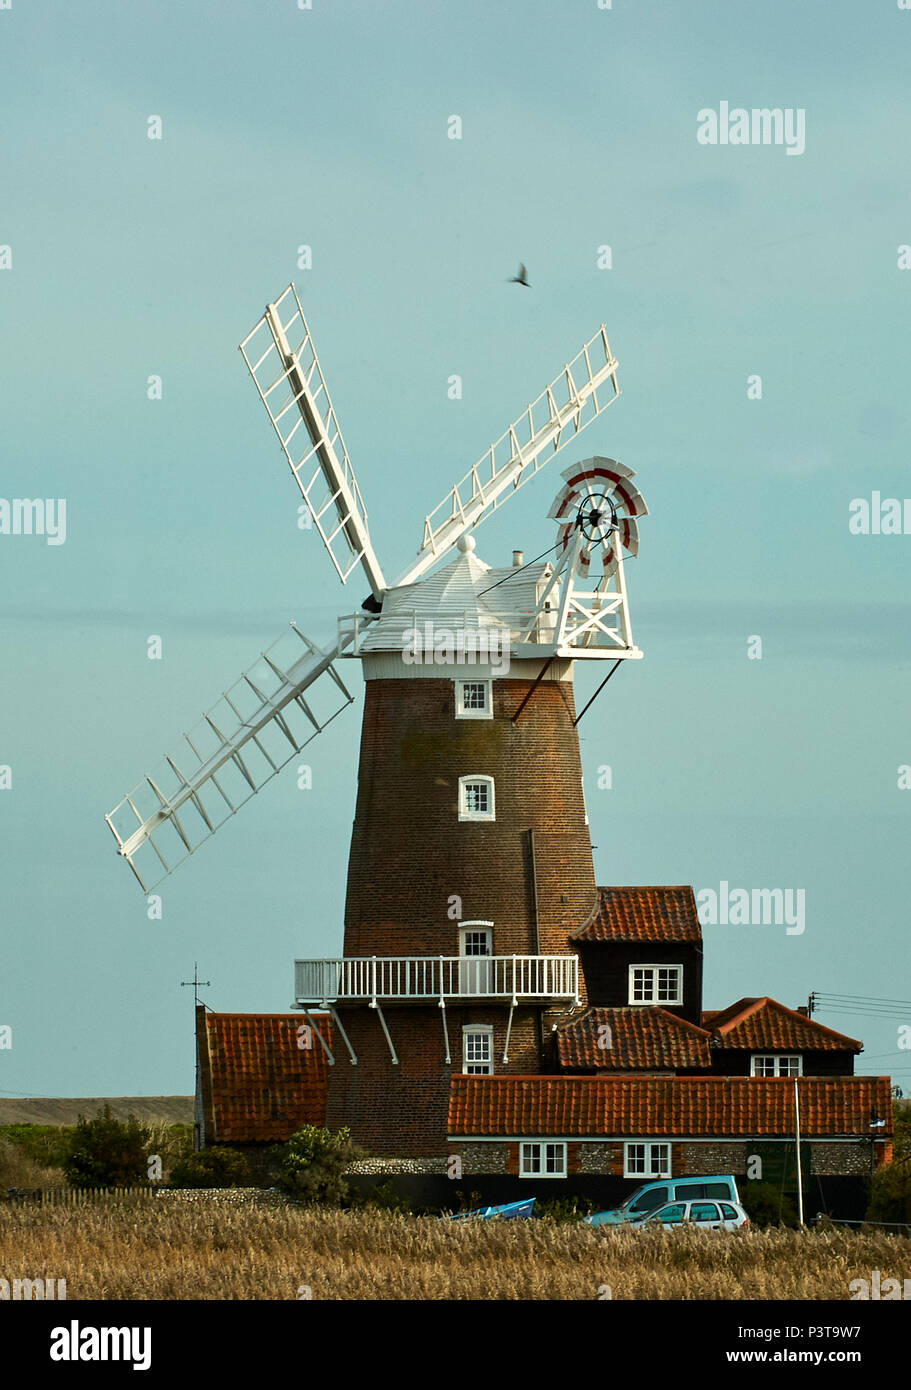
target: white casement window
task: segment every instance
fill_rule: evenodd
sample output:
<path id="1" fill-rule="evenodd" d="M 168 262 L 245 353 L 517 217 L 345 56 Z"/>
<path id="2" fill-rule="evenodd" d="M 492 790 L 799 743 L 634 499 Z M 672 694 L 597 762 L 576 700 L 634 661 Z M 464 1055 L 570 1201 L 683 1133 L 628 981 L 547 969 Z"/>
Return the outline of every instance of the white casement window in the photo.
<path id="1" fill-rule="evenodd" d="M 802 1054 L 752 1054 L 751 1061 L 751 1075 L 755 1077 L 798 1077 L 802 1075 Z"/>
<path id="2" fill-rule="evenodd" d="M 520 1147 L 520 1160 L 519 1177 L 563 1178 L 567 1176 L 567 1146 L 565 1142 L 521 1142 Z"/>
<path id="3" fill-rule="evenodd" d="M 493 1025 L 466 1025 L 463 1029 L 463 1073 L 470 1075 L 492 1075 L 494 1070 L 493 1063 Z"/>
<path id="4" fill-rule="evenodd" d="M 459 821 L 494 821 L 495 817 L 494 782 L 490 777 L 474 775 L 459 778 Z"/>
<path id="5" fill-rule="evenodd" d="M 455 682 L 455 712 L 456 718 L 488 719 L 493 717 L 492 704 L 492 684 L 490 680 L 467 679 L 458 678 Z"/>
<path id="6" fill-rule="evenodd" d="M 683 1000 L 682 990 L 683 982 L 683 967 L 678 965 L 629 966 L 629 1004 L 681 1004 Z"/>
<path id="7" fill-rule="evenodd" d="M 629 1142 L 624 1144 L 624 1177 L 662 1178 L 671 1176 L 670 1143 Z"/>

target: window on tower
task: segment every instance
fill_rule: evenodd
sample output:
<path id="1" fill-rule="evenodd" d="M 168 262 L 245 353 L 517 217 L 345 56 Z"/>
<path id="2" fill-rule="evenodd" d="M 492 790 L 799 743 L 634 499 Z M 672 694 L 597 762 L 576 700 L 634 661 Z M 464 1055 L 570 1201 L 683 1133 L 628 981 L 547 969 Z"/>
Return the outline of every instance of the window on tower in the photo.
<path id="1" fill-rule="evenodd" d="M 463 1029 L 463 1073 L 470 1075 L 493 1075 L 493 1025 L 466 1025 Z"/>
<path id="2" fill-rule="evenodd" d="M 458 679 L 454 682 L 455 690 L 455 718 L 464 718 L 485 719 L 492 718 L 491 680 Z"/>
<path id="3" fill-rule="evenodd" d="M 491 777 L 472 775 L 459 778 L 459 819 L 463 821 L 475 821 L 480 820 L 491 821 L 495 819 L 494 783 Z"/>

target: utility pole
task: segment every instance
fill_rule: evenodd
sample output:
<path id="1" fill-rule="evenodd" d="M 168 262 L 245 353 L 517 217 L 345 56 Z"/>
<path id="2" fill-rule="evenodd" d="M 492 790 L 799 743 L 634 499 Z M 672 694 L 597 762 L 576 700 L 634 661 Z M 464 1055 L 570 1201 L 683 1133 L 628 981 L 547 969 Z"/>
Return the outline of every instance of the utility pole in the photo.
<path id="1" fill-rule="evenodd" d="M 199 1049 L 196 1033 L 196 1011 L 201 1001 L 199 997 L 198 990 L 201 985 L 211 987 L 211 980 L 200 980 L 198 976 L 198 963 L 194 960 L 194 978 L 190 981 L 181 982 L 181 987 L 193 986 L 194 990 L 194 1034 L 195 1074 L 194 1115 L 194 1151 L 198 1152 L 202 1146 L 202 1130 L 203 1124 L 201 1091 L 200 1086 L 200 1072 Z"/>
<path id="2" fill-rule="evenodd" d="M 800 1148 L 800 1127 L 798 1081 L 795 1077 L 794 1084 L 795 1118 L 797 1179 L 798 1187 L 798 1219 L 800 1228 L 804 1226 L 803 1187 Z"/>

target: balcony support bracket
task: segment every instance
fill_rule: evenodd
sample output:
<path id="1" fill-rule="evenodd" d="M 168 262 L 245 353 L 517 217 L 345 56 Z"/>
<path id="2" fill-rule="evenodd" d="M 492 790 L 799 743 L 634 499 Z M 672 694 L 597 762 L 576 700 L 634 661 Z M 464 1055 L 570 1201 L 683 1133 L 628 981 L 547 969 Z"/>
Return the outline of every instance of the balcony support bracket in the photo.
<path id="1" fill-rule="evenodd" d="M 375 1009 L 390 1051 L 391 1061 L 392 1065 L 398 1065 L 399 1061 L 390 1035 L 382 1009 L 378 1002 L 374 1001 L 370 1003 L 369 1007 Z"/>
<path id="2" fill-rule="evenodd" d="M 329 1006 L 329 1011 L 334 1024 L 343 1040 L 348 1051 L 351 1064 L 355 1066 L 359 1063 L 355 1052 L 351 1044 L 337 1011 L 333 1006 Z"/>
<path id="3" fill-rule="evenodd" d="M 445 1050 L 445 1065 L 451 1065 L 451 1055 L 446 1010 L 445 1000 L 441 998 L 439 1002 L 439 1007 L 441 1011 L 441 1016 Z"/>
<path id="4" fill-rule="evenodd" d="M 502 1061 L 505 1065 L 509 1061 L 508 1050 L 514 1011 L 516 1002 L 514 999 L 510 1006 L 507 1024 L 506 1036 L 504 1042 L 504 1048 L 502 1057 Z"/>
<path id="5" fill-rule="evenodd" d="M 302 1011 L 312 1032 L 315 1034 L 327 1057 L 330 1066 L 335 1066 L 335 1058 L 328 1044 L 322 1035 L 311 1013 L 304 1007 Z"/>

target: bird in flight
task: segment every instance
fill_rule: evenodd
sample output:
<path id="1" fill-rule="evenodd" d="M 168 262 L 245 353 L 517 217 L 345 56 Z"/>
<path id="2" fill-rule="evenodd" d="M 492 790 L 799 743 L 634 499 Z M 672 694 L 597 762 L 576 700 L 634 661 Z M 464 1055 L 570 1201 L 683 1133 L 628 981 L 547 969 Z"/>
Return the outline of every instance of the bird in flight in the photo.
<path id="1" fill-rule="evenodd" d="M 520 263 L 518 275 L 510 279 L 509 283 L 518 283 L 527 287 L 531 287 L 527 279 L 527 273 L 525 265 Z"/>

